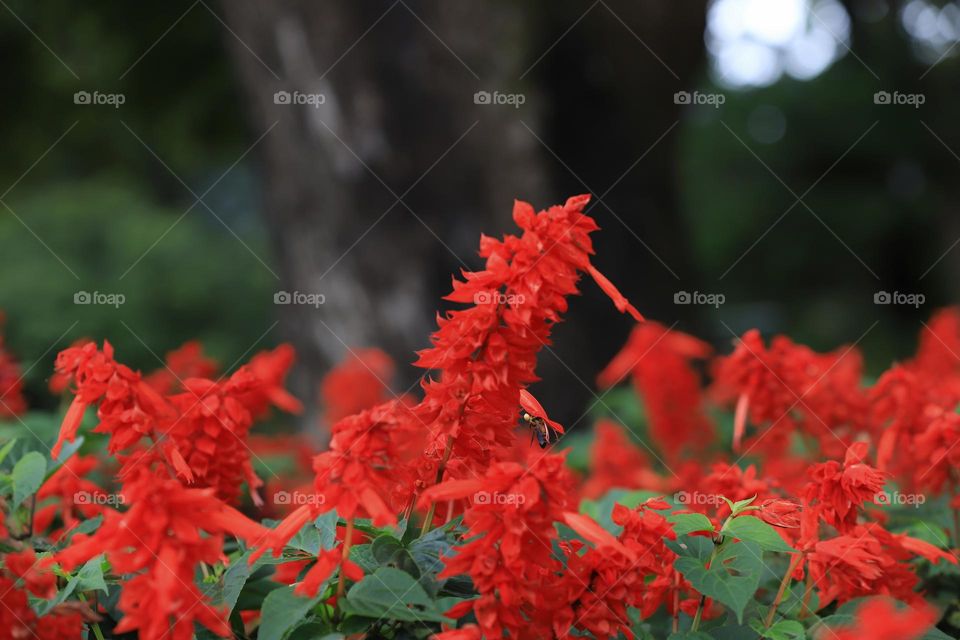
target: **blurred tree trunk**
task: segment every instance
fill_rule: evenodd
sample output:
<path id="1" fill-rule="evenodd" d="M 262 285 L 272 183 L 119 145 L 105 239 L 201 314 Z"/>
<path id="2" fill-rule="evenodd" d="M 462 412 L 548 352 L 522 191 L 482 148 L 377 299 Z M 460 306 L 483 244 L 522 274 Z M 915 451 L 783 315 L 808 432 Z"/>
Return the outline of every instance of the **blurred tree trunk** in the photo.
<path id="1" fill-rule="evenodd" d="M 583 18 L 536 67 L 550 93 L 542 137 L 562 161 L 547 159 L 560 194 L 590 190 L 596 195 L 589 211 L 603 230 L 596 235 L 597 264 L 649 318 L 693 332 L 699 319 L 697 307 L 673 305 L 673 294 L 680 290 L 704 290 L 693 265 L 688 231 L 681 215 L 681 118 L 691 111 L 674 102 L 675 92 L 704 90 L 706 59 L 704 40 L 706 0 L 678 4 L 652 0 L 606 0 L 600 3 L 584 2 L 551 3 L 539 30 L 541 46 L 545 48 L 578 19 Z M 630 322 L 613 312 L 607 299 L 586 282 L 584 299 L 572 305 L 568 320 L 556 333 L 556 357 L 545 355 L 545 363 L 558 366 L 544 368 L 544 386 L 565 389 L 555 400 L 564 406 L 559 414 L 575 421 L 595 400 L 584 386 L 594 384 L 595 376 L 624 343 Z"/>
<path id="2" fill-rule="evenodd" d="M 313 399 L 318 378 L 350 348 L 381 346 L 404 364 L 413 360 L 413 349 L 425 348 L 439 302 L 437 293 L 449 291 L 451 273 L 480 266 L 475 252 L 481 231 L 492 234 L 507 229 L 514 196 L 542 202 L 544 193 L 536 144 L 506 107 L 473 104 L 476 90 L 487 87 L 513 91 L 519 72 L 523 26 L 518 8 L 506 3 L 388 3 L 369 0 L 331 2 L 234 0 L 223 4 L 227 22 L 237 37 L 226 38 L 249 101 L 255 136 L 273 126 L 257 148 L 263 165 L 265 211 L 274 239 L 282 279 L 277 289 L 324 293 L 323 307 L 293 306 L 279 308 L 282 331 L 298 348 L 300 368 L 294 383 L 300 396 Z M 275 104 L 275 91 L 324 95 L 323 105 Z M 415 378 L 409 367 L 402 367 L 405 387 Z"/>
<path id="3" fill-rule="evenodd" d="M 282 328 L 301 352 L 300 394 L 312 397 L 317 378 L 350 347 L 381 346 L 405 364 L 412 350 L 424 347 L 440 297 L 449 290 L 449 276 L 465 265 L 475 269 L 478 235 L 513 230 L 510 213 L 513 197 L 529 200 L 540 208 L 590 190 L 600 195 L 622 178 L 592 211 L 606 231 L 598 237 L 599 264 L 654 317 L 673 318 L 672 292 L 680 288 L 676 278 L 691 278 L 686 233 L 679 217 L 677 148 L 680 110 L 672 94 L 697 87 L 704 61 L 705 0 L 678 9 L 664 2 L 587 2 L 514 4 L 507 2 L 335 2 L 234 0 L 223 4 L 233 36 L 226 37 L 249 100 L 255 135 L 274 127 L 258 146 L 265 178 L 265 209 L 279 255 L 283 289 L 326 294 L 323 307 L 281 307 Z M 557 355 L 542 358 L 543 395 L 572 421 L 592 399 L 588 388 L 570 379 L 570 371 L 592 386 L 594 375 L 626 337 L 630 325 L 587 283 L 585 300 L 577 303 L 558 340 Z M 477 90 L 524 94 L 522 107 L 474 104 Z M 275 91 L 324 94 L 321 106 L 274 104 Z"/>

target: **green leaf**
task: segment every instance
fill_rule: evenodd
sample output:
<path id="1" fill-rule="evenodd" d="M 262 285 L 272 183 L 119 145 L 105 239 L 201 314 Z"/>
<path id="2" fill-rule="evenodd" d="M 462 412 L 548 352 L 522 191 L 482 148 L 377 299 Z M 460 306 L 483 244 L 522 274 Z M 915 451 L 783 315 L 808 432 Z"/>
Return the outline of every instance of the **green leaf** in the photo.
<path id="1" fill-rule="evenodd" d="M 737 516 L 742 512 L 751 508 L 755 509 L 757 507 L 749 507 L 753 503 L 757 496 L 756 496 L 735 502 L 733 502 L 725 497 L 723 499 L 731 509 L 731 516 Z"/>
<path id="2" fill-rule="evenodd" d="M 693 532 L 713 532 L 714 528 L 713 524 L 705 515 L 698 513 L 689 513 L 685 514 L 669 514 L 666 519 L 674 524 L 674 530 L 678 536 L 682 535 L 686 535 Z"/>
<path id="3" fill-rule="evenodd" d="M 319 601 L 322 595 L 322 587 L 315 598 L 307 598 L 295 595 L 293 585 L 272 590 L 265 598 L 261 609 L 262 619 L 259 629 L 258 640 L 281 640 L 288 630 L 301 622 L 307 614 Z"/>
<path id="4" fill-rule="evenodd" d="M 665 544 L 676 553 L 681 556 L 687 556 L 699 559 L 702 563 L 706 564 L 715 547 L 711 537 L 684 535 L 686 536 L 680 536 L 675 540 L 664 539 Z"/>
<path id="5" fill-rule="evenodd" d="M 448 624 L 454 623 L 443 616 L 436 604 L 413 577 L 401 570 L 384 566 L 351 587 L 346 596 L 348 612 L 364 616 L 410 622 L 444 622 Z"/>
<path id="6" fill-rule="evenodd" d="M 66 585 L 50 600 L 42 602 L 39 608 L 40 615 L 45 615 L 58 605 L 66 601 L 74 592 L 101 591 L 108 594 L 108 589 L 104 579 L 104 557 L 102 554 L 87 561 L 81 568 L 77 574 L 69 578 Z"/>
<path id="7" fill-rule="evenodd" d="M 313 525 L 318 529 L 320 537 L 320 548 L 328 550 L 334 547 L 336 542 L 336 533 L 338 521 L 338 516 L 336 511 L 332 510 L 317 517 Z"/>
<path id="8" fill-rule="evenodd" d="M 711 635 L 702 631 L 684 631 L 673 633 L 668 637 L 668 640 L 713 640 Z"/>
<path id="9" fill-rule="evenodd" d="M 84 435 L 79 435 L 72 441 L 65 441 L 61 449 L 60 453 L 55 460 L 51 459 L 54 466 L 59 467 L 78 451 L 84 443 Z"/>
<path id="10" fill-rule="evenodd" d="M 796 550 L 789 546 L 774 529 L 772 526 L 753 516 L 744 515 L 734 518 L 726 523 L 722 533 L 738 539 L 757 543 L 764 550 L 783 552 L 795 552 Z"/>
<path id="11" fill-rule="evenodd" d="M 751 628 L 755 631 L 763 638 L 770 640 L 802 640 L 805 636 L 805 630 L 803 626 L 800 622 L 793 620 L 780 620 L 766 629 L 764 622 L 758 619 L 752 619 L 750 623 Z"/>
<path id="12" fill-rule="evenodd" d="M 5 459 L 10 452 L 17 441 L 17 438 L 14 437 L 6 443 L 0 451 L 0 464 Z"/>
<path id="13" fill-rule="evenodd" d="M 230 564 L 214 584 L 206 586 L 204 591 L 214 605 L 227 607 L 227 617 L 232 613 L 241 592 L 254 567 L 249 564 L 248 559 L 251 552 L 247 552 L 240 556 L 231 560 Z"/>
<path id="14" fill-rule="evenodd" d="M 32 495 L 39 489 L 43 482 L 46 470 L 46 461 L 43 455 L 35 451 L 31 451 L 26 454 L 16 463 L 11 474 L 13 482 L 13 494 L 12 507 L 16 508 L 28 497 Z"/>
<path id="15" fill-rule="evenodd" d="M 737 615 L 738 621 L 742 621 L 743 610 L 754 596 L 759 584 L 763 566 L 760 547 L 753 542 L 744 541 L 737 543 L 726 542 L 708 567 L 701 557 L 686 555 L 676 558 L 675 566 L 693 586 L 697 591 L 726 605 Z"/>
<path id="16" fill-rule="evenodd" d="M 82 592 L 87 591 L 101 591 L 107 594 L 108 590 L 104 578 L 104 570 L 106 562 L 103 555 L 100 555 L 91 559 L 85 563 L 78 573 L 76 577 L 78 581 L 77 590 Z"/>
<path id="17" fill-rule="evenodd" d="M 364 544 L 362 545 L 355 545 L 350 548 L 349 553 L 349 558 L 367 573 L 373 573 L 379 566 L 377 561 L 372 552 L 372 544 Z"/>
<path id="18" fill-rule="evenodd" d="M 287 547 L 291 547 L 305 552 L 313 556 L 317 555 L 321 546 L 320 533 L 313 522 L 307 522 L 287 544 Z"/>

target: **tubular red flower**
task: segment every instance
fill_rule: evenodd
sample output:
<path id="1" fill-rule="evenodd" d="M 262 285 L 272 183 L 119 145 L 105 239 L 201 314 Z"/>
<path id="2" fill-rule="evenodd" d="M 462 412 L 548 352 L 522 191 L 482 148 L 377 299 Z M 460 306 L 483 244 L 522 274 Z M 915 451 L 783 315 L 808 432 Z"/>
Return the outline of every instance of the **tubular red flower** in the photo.
<path id="1" fill-rule="evenodd" d="M 668 460 L 675 460 L 683 448 L 702 451 L 713 441 L 713 429 L 704 412 L 699 373 L 692 366 L 692 360 L 706 358 L 711 352 L 709 345 L 689 335 L 671 330 L 655 322 L 647 322 L 634 327 L 625 346 L 598 376 L 598 384 L 602 388 L 613 386 L 629 375 L 638 394 L 643 400 L 649 419 L 651 436 Z"/>
<path id="2" fill-rule="evenodd" d="M 103 524 L 92 537 L 77 533 L 68 548 L 56 553 L 47 562 L 56 562 L 69 570 L 105 551 L 116 574 L 136 574 L 124 583 L 118 606 L 125 616 L 117 628 L 118 633 L 136 630 L 142 640 L 157 640 L 168 637 L 188 639 L 192 637 L 194 621 L 221 635 L 229 635 L 230 629 L 223 612 L 213 607 L 193 581 L 199 563 L 215 564 L 223 557 L 223 537 L 227 534 L 243 539 L 254 546 L 270 532 L 218 500 L 211 489 L 187 489 L 175 479 L 157 477 L 142 466 L 124 487 L 124 503 L 130 507 L 124 512 L 105 510 Z"/>

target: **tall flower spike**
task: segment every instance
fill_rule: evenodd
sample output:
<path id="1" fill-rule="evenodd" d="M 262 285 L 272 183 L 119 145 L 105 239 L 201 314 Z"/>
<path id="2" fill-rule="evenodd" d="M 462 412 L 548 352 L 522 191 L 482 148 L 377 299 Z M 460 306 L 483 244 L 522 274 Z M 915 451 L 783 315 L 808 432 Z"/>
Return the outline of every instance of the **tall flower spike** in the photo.
<path id="1" fill-rule="evenodd" d="M 515 437 L 516 407 L 520 391 L 536 380 L 535 370 L 538 351 L 549 343 L 552 327 L 567 309 L 567 297 L 578 292 L 577 285 L 582 273 L 589 273 L 620 310 L 643 319 L 621 293 L 590 262 L 593 251 L 590 234 L 598 229 L 594 220 L 582 212 L 590 196 L 574 196 L 564 204 L 537 213 L 529 203 L 515 201 L 513 219 L 523 232 L 521 236 L 508 235 L 501 240 L 485 236 L 481 238 L 480 255 L 487 260 L 483 271 L 464 272 L 446 300 L 473 304 L 469 308 L 451 312 L 439 319 L 439 329 L 431 336 L 432 347 L 421 352 L 417 365 L 440 372 L 438 377 L 423 384 L 424 397 L 415 412 L 420 422 L 428 428 L 430 440 L 421 470 L 422 483 L 435 484 L 437 471 L 448 470 L 453 477 L 465 477 L 471 471 L 477 474 L 499 459 Z"/>
<path id="2" fill-rule="evenodd" d="M 80 534 L 74 537 L 69 547 L 56 553 L 47 563 L 58 562 L 68 571 L 105 551 L 115 573 L 136 575 L 125 582 L 118 605 L 124 616 L 115 631 L 123 633 L 136 630 L 141 640 L 158 640 L 162 638 L 189 639 L 194 635 L 194 621 L 223 636 L 229 635 L 230 629 L 223 611 L 214 607 L 195 584 L 195 573 L 200 562 L 214 564 L 222 558 L 224 534 L 229 534 L 255 545 L 270 532 L 214 497 L 212 489 L 187 489 L 178 480 L 158 477 L 145 467 L 137 467 L 135 476 L 123 486 L 124 503 L 130 506 L 126 512 L 104 511 L 104 524 L 91 536 Z"/>

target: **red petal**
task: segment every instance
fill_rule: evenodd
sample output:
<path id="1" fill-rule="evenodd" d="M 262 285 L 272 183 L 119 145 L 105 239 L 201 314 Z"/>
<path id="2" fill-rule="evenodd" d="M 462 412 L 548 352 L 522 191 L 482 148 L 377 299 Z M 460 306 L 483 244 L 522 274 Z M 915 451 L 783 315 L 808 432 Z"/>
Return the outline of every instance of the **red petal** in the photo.
<path id="1" fill-rule="evenodd" d="M 74 441 L 78 430 L 82 421 L 85 411 L 88 405 L 77 396 L 72 402 L 65 415 L 62 423 L 57 441 L 51 451 L 52 456 L 55 460 L 59 456 L 63 444 L 65 440 Z"/>
<path id="2" fill-rule="evenodd" d="M 737 453 L 740 449 L 742 439 L 745 432 L 749 405 L 749 396 L 745 393 L 739 396 L 735 413 L 733 440 L 733 450 Z"/>
<path id="3" fill-rule="evenodd" d="M 612 282 L 609 280 L 592 265 L 587 265 L 588 272 L 593 278 L 601 289 L 611 298 L 618 310 L 622 313 L 627 312 L 638 322 L 644 322 L 645 318 L 642 315 L 634 306 L 630 304 L 626 297 L 622 295 Z"/>

